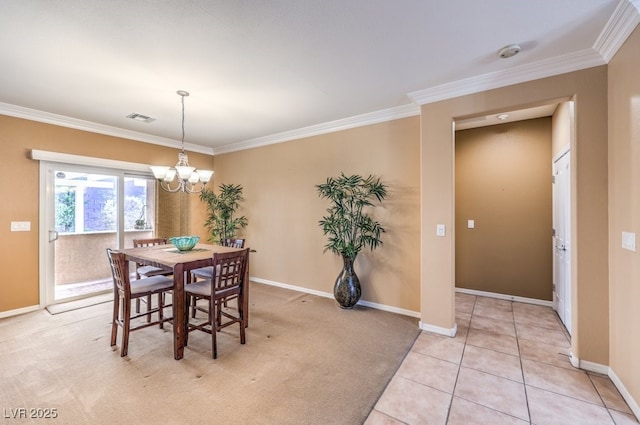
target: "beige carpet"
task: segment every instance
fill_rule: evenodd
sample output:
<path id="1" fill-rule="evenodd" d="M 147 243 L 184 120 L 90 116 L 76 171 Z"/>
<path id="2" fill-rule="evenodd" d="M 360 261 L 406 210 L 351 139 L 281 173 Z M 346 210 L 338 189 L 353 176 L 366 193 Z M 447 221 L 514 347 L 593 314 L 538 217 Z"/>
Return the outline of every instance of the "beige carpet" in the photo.
<path id="1" fill-rule="evenodd" d="M 191 334 L 184 359 L 175 362 L 172 356 L 172 330 L 169 324 L 164 331 L 154 327 L 131 333 L 128 357 L 122 358 L 109 345 L 111 302 L 52 316 L 45 310 L 0 320 L 0 403 L 4 413 L 19 408 L 57 409 L 58 418 L 51 423 L 78 424 L 347 424 L 362 424 L 419 333 L 417 319 L 362 307 L 342 311 L 333 300 L 251 282 L 251 313 L 246 345 L 239 345 L 236 327 L 226 328 L 219 338 L 219 357 L 214 361 L 210 356 L 210 336 L 200 332 Z M 10 423 L 30 423 L 24 419 Z"/>
<path id="2" fill-rule="evenodd" d="M 106 294 L 102 294 L 90 297 L 77 300 L 50 305 L 46 307 L 47 311 L 52 314 L 58 314 L 84 308 L 98 304 L 103 303 L 109 302 L 113 300 L 113 292 L 112 292 Z"/>

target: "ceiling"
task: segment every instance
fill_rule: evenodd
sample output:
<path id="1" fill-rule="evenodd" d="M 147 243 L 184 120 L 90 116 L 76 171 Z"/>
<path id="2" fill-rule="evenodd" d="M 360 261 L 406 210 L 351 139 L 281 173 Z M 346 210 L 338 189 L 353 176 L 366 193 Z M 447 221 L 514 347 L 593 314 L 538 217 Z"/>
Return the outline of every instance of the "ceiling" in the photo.
<path id="1" fill-rule="evenodd" d="M 181 138 L 181 105 L 177 90 L 191 92 L 185 99 L 185 144 L 188 149 L 211 153 L 230 151 L 419 113 L 419 104 L 607 63 L 638 22 L 639 0 L 316 0 L 134 0 L 3 0 L 0 6 L 0 113 L 177 147 Z M 522 51 L 510 59 L 500 59 L 498 50 L 516 42 Z M 134 112 L 155 119 L 148 123 L 125 118 Z"/>

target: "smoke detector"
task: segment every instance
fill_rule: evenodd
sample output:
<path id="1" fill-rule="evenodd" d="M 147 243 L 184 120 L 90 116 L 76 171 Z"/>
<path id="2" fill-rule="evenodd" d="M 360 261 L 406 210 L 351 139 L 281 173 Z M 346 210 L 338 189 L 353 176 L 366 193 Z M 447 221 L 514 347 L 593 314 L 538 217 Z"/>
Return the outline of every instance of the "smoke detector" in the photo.
<path id="1" fill-rule="evenodd" d="M 512 57 L 519 53 L 521 50 L 520 46 L 516 44 L 511 44 L 500 49 L 499 53 L 499 57 L 504 59 Z"/>

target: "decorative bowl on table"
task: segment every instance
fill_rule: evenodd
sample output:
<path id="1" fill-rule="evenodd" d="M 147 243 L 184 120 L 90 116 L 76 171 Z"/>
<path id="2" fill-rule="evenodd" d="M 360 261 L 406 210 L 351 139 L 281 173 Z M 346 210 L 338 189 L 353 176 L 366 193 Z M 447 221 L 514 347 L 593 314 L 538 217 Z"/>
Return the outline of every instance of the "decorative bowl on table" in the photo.
<path id="1" fill-rule="evenodd" d="M 198 242 L 200 238 L 199 236 L 176 236 L 178 237 L 173 237 L 168 240 L 180 251 L 188 251 L 194 248 L 194 247 Z"/>

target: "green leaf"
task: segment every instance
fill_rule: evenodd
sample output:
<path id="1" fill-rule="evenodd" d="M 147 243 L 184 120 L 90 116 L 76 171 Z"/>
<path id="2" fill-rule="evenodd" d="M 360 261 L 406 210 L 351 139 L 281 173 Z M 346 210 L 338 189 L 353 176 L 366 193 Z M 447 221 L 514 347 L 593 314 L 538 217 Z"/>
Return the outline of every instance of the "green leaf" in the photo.
<path id="1" fill-rule="evenodd" d="M 324 235 L 328 236 L 328 241 L 325 246 L 325 250 L 354 259 L 363 247 L 368 247 L 372 250 L 382 244 L 381 235 L 385 230 L 380 223 L 376 222 L 364 210 L 375 206 L 374 201 L 381 202 L 387 195 L 386 186 L 378 178 L 371 175 L 366 178 L 358 175 L 347 176 L 343 172 L 337 177 L 328 177 L 325 184 L 315 185 L 320 198 L 329 200 L 332 204 L 326 209 L 327 215 L 323 216 L 319 223 Z"/>
<path id="2" fill-rule="evenodd" d="M 246 216 L 234 217 L 234 215 L 240 206 L 240 202 L 244 201 L 242 194 L 243 189 L 241 185 L 225 184 L 220 184 L 218 194 L 206 189 L 201 192 L 200 199 L 207 204 L 207 218 L 205 221 L 205 227 L 209 228 L 210 236 L 209 240 L 215 243 L 218 243 L 226 238 L 235 238 L 238 230 L 246 227 L 248 223 Z"/>

